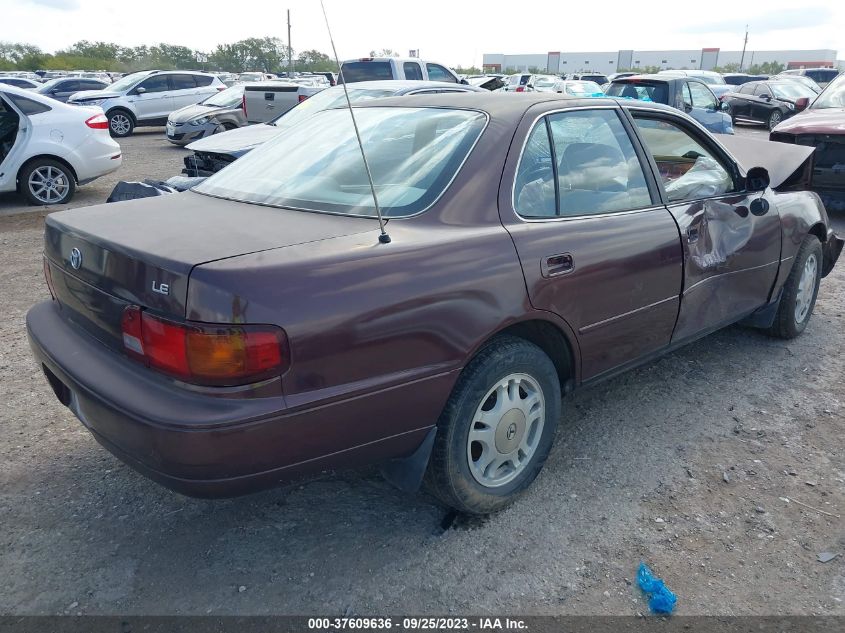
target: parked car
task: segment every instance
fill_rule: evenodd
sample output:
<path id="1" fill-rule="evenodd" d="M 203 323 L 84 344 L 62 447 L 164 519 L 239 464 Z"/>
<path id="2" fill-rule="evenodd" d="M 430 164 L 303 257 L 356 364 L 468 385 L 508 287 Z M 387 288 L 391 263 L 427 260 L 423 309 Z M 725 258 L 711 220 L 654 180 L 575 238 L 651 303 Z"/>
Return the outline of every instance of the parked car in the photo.
<path id="1" fill-rule="evenodd" d="M 845 211 L 845 76 L 840 76 L 833 80 L 806 110 L 779 124 L 770 132 L 770 140 L 814 147 L 813 166 L 810 176 L 810 188 L 819 193 L 829 209 Z"/>
<path id="2" fill-rule="evenodd" d="M 131 135 L 135 127 L 165 125 L 170 113 L 185 106 L 194 104 L 227 88 L 215 75 L 193 71 L 161 71 L 153 70 L 133 73 L 122 78 L 102 90 L 86 90 L 74 94 L 67 100 L 70 105 L 97 105 L 102 107 L 109 121 L 109 130 L 112 136 L 123 138 Z"/>
<path id="3" fill-rule="evenodd" d="M 191 142 L 217 133 L 236 129 L 247 125 L 247 119 L 244 108 L 244 84 L 232 86 L 221 92 L 214 94 L 197 104 L 187 106 L 171 113 L 168 117 L 165 129 L 166 138 L 172 143 L 179 145 L 186 145 Z"/>
<path id="4" fill-rule="evenodd" d="M 822 88 L 808 76 L 793 74 L 780 74 L 770 77 L 770 79 L 778 81 L 790 81 L 799 83 L 804 85 L 812 90 L 817 94 L 822 93 Z"/>
<path id="5" fill-rule="evenodd" d="M 40 87 L 41 83 L 33 80 L 21 77 L 11 76 L 0 76 L 0 84 L 4 84 L 13 86 L 27 90 L 33 90 Z"/>
<path id="6" fill-rule="evenodd" d="M 327 88 L 328 84 L 322 76 L 318 84 L 316 78 L 302 79 L 288 79 L 249 84 L 245 86 L 243 98 L 243 110 L 249 124 L 268 122 L 283 114 L 302 102 Z"/>
<path id="7" fill-rule="evenodd" d="M 734 123 L 737 121 L 763 123 L 770 130 L 777 126 L 780 122 L 805 109 L 816 96 L 812 90 L 796 82 L 779 81 L 756 81 L 742 84 L 737 91 L 728 93 L 721 100 L 730 106 L 730 114 Z"/>
<path id="8" fill-rule="evenodd" d="M 505 79 L 497 75 L 486 75 L 484 76 L 472 76 L 467 79 L 467 84 L 474 86 L 490 91 L 494 91 L 499 90 L 506 85 Z"/>
<path id="9" fill-rule="evenodd" d="M 768 75 L 752 75 L 744 73 L 723 73 L 722 76 L 726 84 L 736 86 L 741 85 L 753 81 L 764 81 L 770 78 Z"/>
<path id="10" fill-rule="evenodd" d="M 347 100 L 341 85 L 323 91 L 264 124 L 253 125 L 196 141 L 186 147 L 194 153 L 183 158 L 185 166 L 182 173 L 190 177 L 205 177 L 216 173 L 253 149 L 279 134 L 294 127 L 315 113 L 327 109 L 343 106 Z M 441 82 L 386 80 L 388 81 L 358 82 L 347 86 L 349 101 L 356 103 L 377 98 L 423 94 L 443 94 L 473 92 L 487 92 L 480 88 L 467 85 L 445 85 Z"/>
<path id="11" fill-rule="evenodd" d="M 731 116 L 725 111 L 730 108 L 718 100 L 707 85 L 695 78 L 678 75 L 656 74 L 654 75 L 640 75 L 614 80 L 605 92 L 609 96 L 628 98 L 665 104 L 684 111 L 694 118 L 711 132 L 723 134 L 734 134 Z"/>
<path id="12" fill-rule="evenodd" d="M 363 81 L 390 80 L 425 80 L 452 83 L 463 83 L 454 72 L 443 64 L 421 60 L 417 58 L 402 58 L 384 57 L 382 58 L 363 58 L 347 60 L 341 63 L 341 72 L 337 82 L 353 83 Z"/>
<path id="13" fill-rule="evenodd" d="M 526 86 L 526 91 L 549 92 L 556 92 L 555 86 L 561 81 L 559 77 L 554 75 L 533 75 Z"/>
<path id="14" fill-rule="evenodd" d="M 583 81 L 591 81 L 599 85 L 611 82 L 607 75 L 601 73 L 587 72 L 585 73 L 571 73 L 566 76 L 566 80 Z"/>
<path id="15" fill-rule="evenodd" d="M 662 75 L 678 77 L 689 77 L 697 79 L 706 84 L 710 91 L 718 98 L 731 90 L 731 86 L 727 84 L 724 78 L 719 73 L 712 71 L 692 69 L 686 70 L 662 70 L 657 74 Z"/>
<path id="16" fill-rule="evenodd" d="M 569 80 L 558 80 L 554 85 L 551 91 L 577 97 L 602 97 L 606 96 L 601 87 L 593 81 Z"/>
<path id="17" fill-rule="evenodd" d="M 636 75 L 641 73 L 629 71 L 625 71 L 623 72 L 613 73 L 607 76 L 606 81 L 598 85 L 602 85 L 605 83 L 610 83 L 615 79 L 619 79 L 628 77 Z"/>
<path id="18" fill-rule="evenodd" d="M 780 75 L 787 75 L 808 77 L 816 83 L 819 87 L 824 88 L 840 74 L 838 69 L 833 68 L 804 68 L 800 69 L 791 69 L 783 71 Z"/>
<path id="19" fill-rule="evenodd" d="M 33 205 L 63 204 L 70 201 L 77 187 L 116 170 L 122 161 L 120 146 L 109 137 L 106 118 L 99 107 L 71 107 L 35 92 L 0 83 L 0 192 L 18 191 Z"/>
<path id="20" fill-rule="evenodd" d="M 39 86 L 35 91 L 39 93 L 62 102 L 67 102 L 71 95 L 81 91 L 94 90 L 102 90 L 108 88 L 110 84 L 96 79 L 72 78 L 55 78 L 47 81 Z"/>
<path id="21" fill-rule="evenodd" d="M 357 102 L 356 118 L 390 237 L 384 239 L 348 110 L 321 110 L 188 192 L 50 214 L 45 220 L 45 271 L 53 299 L 33 306 L 26 319 L 33 354 L 56 395 L 108 450 L 156 481 L 189 495 L 224 496 L 245 493 L 321 470 L 379 462 L 388 479 L 411 491 L 426 477 L 433 494 L 460 512 L 483 514 L 504 508 L 532 483 L 548 456 L 562 412 L 561 395 L 655 358 L 731 323 L 745 321 L 784 339 L 798 336 L 808 326 L 821 278 L 831 271 L 842 247 L 816 194 L 782 188 L 780 173 L 808 159 L 807 149 L 731 137 L 730 141 L 772 145 L 752 167 L 742 163 L 694 120 L 674 109 L 641 101 L 556 99 L 544 94 L 511 99 L 491 94 L 439 94 Z"/>
<path id="22" fill-rule="evenodd" d="M 238 82 L 254 82 L 267 81 L 268 79 L 265 73 L 261 72 L 246 72 L 238 74 Z"/>

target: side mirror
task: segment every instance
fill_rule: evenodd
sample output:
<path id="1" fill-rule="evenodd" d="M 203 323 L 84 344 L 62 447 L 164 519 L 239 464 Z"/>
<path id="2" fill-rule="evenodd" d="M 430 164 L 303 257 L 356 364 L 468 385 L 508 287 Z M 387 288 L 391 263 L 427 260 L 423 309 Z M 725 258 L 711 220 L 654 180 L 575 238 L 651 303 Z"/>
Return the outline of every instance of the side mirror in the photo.
<path id="1" fill-rule="evenodd" d="M 135 93 L 139 95 L 144 94 L 146 91 L 147 90 L 143 87 L 138 87 L 135 89 Z"/>
<path id="2" fill-rule="evenodd" d="M 795 101 L 795 109 L 799 112 L 804 110 L 808 107 L 810 102 L 808 97 L 801 97 Z"/>
<path id="3" fill-rule="evenodd" d="M 747 172 L 746 179 L 746 191 L 751 192 L 762 192 L 766 190 L 770 183 L 770 177 L 768 171 L 762 167 L 753 167 Z"/>
<path id="4" fill-rule="evenodd" d="M 725 112 L 729 111 L 731 107 L 729 102 L 722 101 L 719 106 L 720 110 Z"/>
<path id="5" fill-rule="evenodd" d="M 771 101 L 772 97 L 770 95 L 766 94 L 767 95 L 762 95 L 762 97 L 766 102 Z"/>
<path id="6" fill-rule="evenodd" d="M 460 84 L 465 85 L 469 85 L 469 83 L 467 79 L 461 79 L 460 82 Z"/>

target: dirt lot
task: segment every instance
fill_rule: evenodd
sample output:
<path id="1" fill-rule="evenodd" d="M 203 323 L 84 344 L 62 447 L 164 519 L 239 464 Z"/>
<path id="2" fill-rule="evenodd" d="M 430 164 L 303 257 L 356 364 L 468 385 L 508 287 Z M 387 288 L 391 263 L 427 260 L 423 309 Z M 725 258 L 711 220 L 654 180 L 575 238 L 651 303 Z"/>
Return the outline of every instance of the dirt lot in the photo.
<path id="1" fill-rule="evenodd" d="M 24 331 L 25 310 L 47 296 L 41 273 L 42 214 L 0 218 L 0 286 L 6 313 L 0 328 L 0 568 L 0 613 L 251 614 L 433 613 L 634 614 L 648 610 L 633 580 L 640 560 L 649 563 L 677 594 L 680 614 L 845 614 L 845 364 L 841 350 L 845 327 L 845 262 L 823 282 L 815 314 L 805 335 L 789 343 L 770 339 L 753 330 L 733 327 L 605 384 L 579 392 L 566 401 L 557 443 L 538 482 L 513 508 L 484 521 L 455 520 L 426 496 L 407 497 L 387 486 L 374 471 L 333 473 L 307 484 L 227 501 L 195 501 L 165 490 L 141 477 L 100 448 L 72 415 L 58 404 L 30 357 Z M 165 177 L 178 172 L 183 151 L 169 146 L 157 129 L 122 141 L 126 159 L 119 178 Z M 118 176 L 82 188 L 74 205 L 103 201 Z M 0 215 L 22 210 L 17 197 L 0 197 Z M 823 565 L 816 555 L 827 550 L 840 556 Z M 845 234 L 845 216 L 834 220 Z"/>

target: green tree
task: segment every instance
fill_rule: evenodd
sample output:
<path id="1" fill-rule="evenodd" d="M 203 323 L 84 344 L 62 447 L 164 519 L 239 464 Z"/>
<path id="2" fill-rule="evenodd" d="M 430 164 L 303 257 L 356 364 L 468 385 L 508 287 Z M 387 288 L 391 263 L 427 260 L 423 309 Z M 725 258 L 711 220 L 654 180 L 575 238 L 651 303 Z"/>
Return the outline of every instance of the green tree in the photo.
<path id="1" fill-rule="evenodd" d="M 369 57 L 400 57 L 399 53 L 396 52 L 388 48 L 384 48 L 379 50 L 371 50 Z"/>
<path id="2" fill-rule="evenodd" d="M 300 52 L 296 61 L 296 67 L 301 70 L 314 71 L 337 71 L 336 62 L 327 55 L 313 49 Z"/>

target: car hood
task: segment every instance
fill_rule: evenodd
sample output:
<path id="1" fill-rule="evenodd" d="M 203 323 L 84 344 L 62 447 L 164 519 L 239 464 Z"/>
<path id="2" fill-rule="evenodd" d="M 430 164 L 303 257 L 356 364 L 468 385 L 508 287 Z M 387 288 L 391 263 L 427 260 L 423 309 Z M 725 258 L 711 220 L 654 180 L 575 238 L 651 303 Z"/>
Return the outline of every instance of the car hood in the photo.
<path id="1" fill-rule="evenodd" d="M 275 126 L 264 124 L 256 124 L 218 134 L 199 140 L 187 145 L 187 149 L 199 152 L 204 152 L 228 154 L 239 156 L 279 134 L 282 130 Z"/>
<path id="2" fill-rule="evenodd" d="M 175 123 L 183 123 L 198 118 L 215 115 L 227 111 L 235 109 L 231 107 L 209 106 L 205 106 L 198 104 L 193 104 L 170 113 L 168 119 Z"/>
<path id="3" fill-rule="evenodd" d="M 804 164 L 814 152 L 814 148 L 809 146 L 789 144 L 734 135 L 722 135 L 718 139 L 721 144 L 726 147 L 746 173 L 753 167 L 763 167 L 768 171 L 770 179 L 770 188 L 775 189 L 789 180 L 796 171 L 803 168 Z"/>
<path id="4" fill-rule="evenodd" d="M 845 134 L 845 108 L 828 108 L 816 109 L 810 108 L 786 120 L 774 128 L 773 132 L 795 134 Z"/>
<path id="5" fill-rule="evenodd" d="M 117 98 L 123 95 L 119 93 L 111 92 L 107 90 L 89 90 L 73 93 L 69 99 L 74 101 L 87 100 L 100 99 Z"/>

